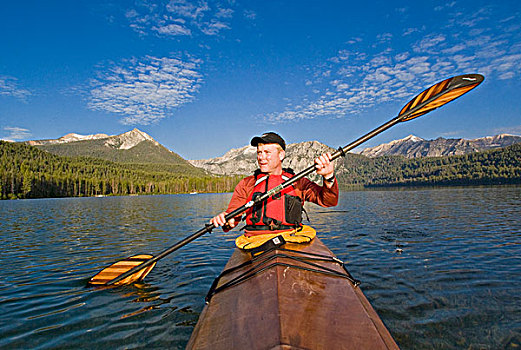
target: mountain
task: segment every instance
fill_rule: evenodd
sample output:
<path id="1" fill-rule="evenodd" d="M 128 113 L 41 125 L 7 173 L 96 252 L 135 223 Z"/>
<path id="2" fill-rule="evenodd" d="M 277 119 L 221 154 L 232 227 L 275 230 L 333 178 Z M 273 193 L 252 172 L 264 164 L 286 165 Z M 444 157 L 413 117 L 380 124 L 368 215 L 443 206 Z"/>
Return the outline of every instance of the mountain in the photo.
<path id="1" fill-rule="evenodd" d="M 195 166 L 203 169 L 215 175 L 243 175 L 252 173 L 256 168 L 256 148 L 250 145 L 236 149 L 232 149 L 220 157 L 208 159 L 196 160 L 189 160 L 190 163 Z"/>
<path id="2" fill-rule="evenodd" d="M 372 172 L 385 174 L 386 170 L 392 166 L 398 167 L 402 164 L 401 157 L 392 156 L 404 156 L 408 159 L 444 156 L 456 156 L 505 147 L 521 142 L 521 137 L 503 134 L 492 137 L 485 137 L 473 140 L 440 138 L 430 141 L 411 135 L 403 139 L 394 141 L 374 147 L 364 149 L 360 154 L 348 153 L 344 159 L 336 160 L 335 169 L 338 178 L 349 184 L 357 184 L 362 177 L 364 182 L 375 176 Z M 210 173 L 218 175 L 251 175 L 257 167 L 256 158 L 256 149 L 250 145 L 240 148 L 230 150 L 221 157 L 199 160 L 188 161 L 195 166 L 203 169 Z M 289 144 L 286 151 L 286 158 L 283 163 L 283 167 L 289 167 L 298 172 L 310 166 L 314 158 L 327 151 L 334 153 L 335 149 L 316 141 L 310 141 L 301 143 Z M 381 162 L 373 162 L 371 158 L 377 159 L 382 157 L 386 158 Z M 318 176 L 311 174 L 310 179 L 317 181 Z"/>
<path id="3" fill-rule="evenodd" d="M 411 135 L 399 140 L 395 140 L 378 146 L 364 149 L 360 154 L 370 157 L 376 157 L 388 155 L 400 155 L 407 158 L 430 157 L 434 157 L 456 155 L 460 155 L 506 147 L 517 143 L 521 143 L 521 136 L 504 134 L 486 137 L 469 140 L 463 139 L 452 139 L 438 138 L 434 140 L 427 140 Z"/>
<path id="4" fill-rule="evenodd" d="M 190 160 L 189 162 L 193 165 L 201 168 L 213 174 L 220 175 L 250 175 L 257 169 L 256 148 L 250 145 L 237 149 L 233 149 L 229 151 L 224 155 L 216 158 L 200 160 Z M 317 141 L 306 141 L 308 142 L 296 143 L 287 145 L 286 152 L 287 157 L 283 162 L 284 167 L 292 168 L 296 173 L 310 166 L 314 158 L 327 151 L 334 152 L 335 150 Z M 313 175 L 309 177 L 313 180 Z"/>
<path id="5" fill-rule="evenodd" d="M 103 134 L 86 135 L 82 135 L 74 133 L 70 133 L 58 139 L 38 140 L 31 141 L 27 141 L 26 143 L 33 146 L 36 146 L 52 144 L 60 144 L 79 141 L 100 139 L 109 137 L 109 135 Z"/>
<path id="6" fill-rule="evenodd" d="M 149 164 L 155 164 L 156 168 L 161 167 L 161 170 L 165 170 L 165 167 L 169 167 L 172 172 L 183 172 L 195 176 L 201 176 L 206 175 L 204 171 L 195 167 L 177 154 L 169 150 L 157 142 L 149 135 L 136 128 L 128 132 L 118 135 L 111 136 L 103 134 L 87 135 L 69 134 L 54 140 L 42 140 L 28 141 L 25 143 L 34 146 L 42 150 L 61 156 L 75 157 L 84 156 L 102 159 L 120 163 Z"/>

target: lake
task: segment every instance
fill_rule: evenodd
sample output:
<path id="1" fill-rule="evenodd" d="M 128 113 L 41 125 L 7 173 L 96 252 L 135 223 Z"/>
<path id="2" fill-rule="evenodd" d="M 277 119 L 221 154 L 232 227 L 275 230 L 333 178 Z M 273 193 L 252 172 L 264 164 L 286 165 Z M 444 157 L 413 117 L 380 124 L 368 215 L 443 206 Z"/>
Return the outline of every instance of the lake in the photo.
<path id="1" fill-rule="evenodd" d="M 231 194 L 187 195 L 23 200 L 0 202 L 0 224 L 3 251 L 0 257 L 0 348 L 18 349 L 93 348 L 184 348 L 204 304 L 204 298 L 212 281 L 221 271 L 232 252 L 237 230 L 224 234 L 219 230 L 202 237 L 160 261 L 143 283 L 115 288 L 93 288 L 86 285 L 88 279 L 101 269 L 120 259 L 139 253 L 155 254 L 201 228 L 210 217 L 226 208 Z M 346 265 L 354 277 L 362 281 L 362 289 L 402 349 L 518 349 L 521 344 L 521 186 L 427 188 L 342 192 L 338 207 L 328 209 L 306 204 L 311 222 L 324 242 Z"/>

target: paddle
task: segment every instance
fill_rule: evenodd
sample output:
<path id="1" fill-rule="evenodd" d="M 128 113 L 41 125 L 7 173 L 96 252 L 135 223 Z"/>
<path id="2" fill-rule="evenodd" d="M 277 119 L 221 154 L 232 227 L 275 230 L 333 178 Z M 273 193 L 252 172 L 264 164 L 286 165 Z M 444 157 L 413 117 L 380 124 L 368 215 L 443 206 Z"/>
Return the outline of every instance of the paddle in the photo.
<path id="1" fill-rule="evenodd" d="M 332 160 L 344 155 L 350 150 L 398 123 L 411 120 L 427 113 L 455 99 L 476 87 L 484 80 L 484 76 L 477 74 L 467 74 L 450 78 L 436 84 L 427 89 L 414 98 L 404 106 L 398 115 L 394 118 L 344 147 L 340 147 L 337 151 L 332 154 Z M 128 284 L 141 280 L 149 273 L 157 261 L 203 235 L 212 231 L 215 227 L 211 224 L 206 224 L 203 228 L 173 245 L 159 254 L 140 263 L 136 261 L 148 256 L 136 256 L 119 261 L 103 270 L 90 279 L 89 284 L 94 285 L 105 285 Z M 300 179 L 315 171 L 315 164 L 311 166 L 269 191 L 228 214 L 225 217 L 227 221 L 241 214 L 253 206 L 278 193 Z"/>

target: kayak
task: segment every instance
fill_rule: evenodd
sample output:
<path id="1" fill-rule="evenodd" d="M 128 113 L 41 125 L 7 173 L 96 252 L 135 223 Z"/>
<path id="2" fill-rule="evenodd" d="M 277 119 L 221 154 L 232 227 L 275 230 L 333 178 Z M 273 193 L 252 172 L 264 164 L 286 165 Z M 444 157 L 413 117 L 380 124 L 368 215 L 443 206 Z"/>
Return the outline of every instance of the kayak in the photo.
<path id="1" fill-rule="evenodd" d="M 341 261 L 316 237 L 308 244 L 287 243 L 268 249 L 255 255 L 244 250 L 236 249 L 221 274 L 215 281 L 207 295 L 207 303 L 202 312 L 187 345 L 188 349 L 399 349 L 396 343 L 383 323 L 358 286 L 359 282 L 351 276 Z"/>

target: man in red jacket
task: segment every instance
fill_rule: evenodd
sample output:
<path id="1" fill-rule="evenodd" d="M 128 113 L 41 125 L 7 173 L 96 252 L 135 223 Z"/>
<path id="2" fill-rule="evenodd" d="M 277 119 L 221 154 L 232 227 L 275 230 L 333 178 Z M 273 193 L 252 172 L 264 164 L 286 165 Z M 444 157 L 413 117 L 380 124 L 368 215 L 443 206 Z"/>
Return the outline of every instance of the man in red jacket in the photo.
<path id="1" fill-rule="evenodd" d="M 324 207 L 337 206 L 339 192 L 330 153 L 325 153 L 319 157 L 315 159 L 316 173 L 323 177 L 323 185 L 321 186 L 305 178 L 300 179 L 280 193 L 246 211 L 246 220 L 245 235 L 248 236 L 269 233 L 281 232 L 301 225 L 302 219 L 302 209 L 305 201 L 312 202 Z M 209 221 L 216 227 L 222 226 L 226 230 L 235 227 L 241 217 L 233 218 L 226 222 L 225 215 L 240 207 L 256 197 L 268 191 L 293 176 L 292 170 L 281 167 L 285 156 L 286 143 L 277 133 L 269 132 L 251 140 L 251 145 L 257 147 L 257 160 L 259 168 L 254 175 L 249 176 L 240 181 L 236 187 L 227 210 L 214 217 Z"/>

